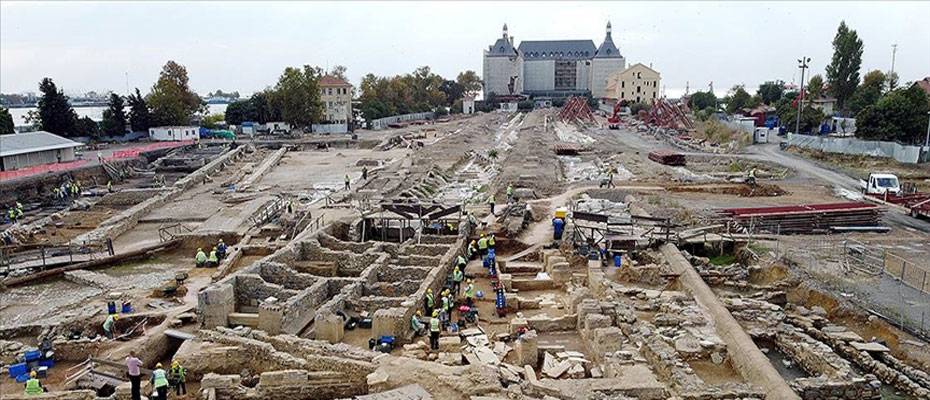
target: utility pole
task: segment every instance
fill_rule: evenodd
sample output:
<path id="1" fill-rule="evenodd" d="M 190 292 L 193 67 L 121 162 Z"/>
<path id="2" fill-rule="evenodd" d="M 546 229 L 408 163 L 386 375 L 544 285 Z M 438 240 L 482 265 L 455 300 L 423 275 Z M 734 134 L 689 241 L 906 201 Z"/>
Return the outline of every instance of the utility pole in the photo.
<path id="1" fill-rule="evenodd" d="M 889 90 L 890 90 L 894 89 L 893 84 L 894 86 L 894 81 L 893 77 L 895 65 L 895 62 L 896 50 L 898 46 L 897 44 L 892 44 L 892 57 L 891 68 L 889 76 Z"/>
<path id="2" fill-rule="evenodd" d="M 811 59 L 808 57 L 803 57 L 800 59 L 798 59 L 799 65 L 800 70 L 801 68 L 800 93 L 800 99 L 798 105 L 795 134 L 800 134 L 800 124 L 801 114 L 803 110 L 804 92 L 804 78 L 805 70 L 809 67 L 808 63 Z"/>

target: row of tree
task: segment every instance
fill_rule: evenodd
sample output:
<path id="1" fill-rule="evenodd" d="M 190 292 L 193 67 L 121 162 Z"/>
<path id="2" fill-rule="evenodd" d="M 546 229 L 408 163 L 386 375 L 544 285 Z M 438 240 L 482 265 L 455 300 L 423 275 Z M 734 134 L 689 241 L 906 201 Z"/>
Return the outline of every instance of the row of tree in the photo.
<path id="1" fill-rule="evenodd" d="M 144 131 L 153 126 L 187 125 L 206 116 L 206 104 L 189 86 L 189 78 L 185 67 L 170 60 L 165 65 L 148 94 L 143 96 L 139 89 L 125 98 L 116 94 L 110 94 L 108 106 L 99 125 L 88 117 L 79 118 L 62 90 L 49 78 L 43 79 L 39 86 L 41 94 L 36 111 L 27 117 L 27 121 L 39 129 L 70 137 L 79 136 L 120 135 L 126 133 L 127 127 L 132 131 Z M 474 71 L 466 71 L 459 74 L 455 80 L 448 80 L 430 71 L 430 67 L 419 67 L 414 73 L 390 77 L 378 77 L 372 74 L 365 75 L 361 85 L 361 113 L 368 120 L 399 114 L 426 111 L 445 112 L 447 106 L 459 111 L 465 93 L 480 91 L 481 82 Z M 327 73 L 318 67 L 306 65 L 300 68 L 286 67 L 275 85 L 244 99 L 228 104 L 225 116 L 226 123 L 238 125 L 245 121 L 264 123 L 272 121 L 283 121 L 295 127 L 304 127 L 323 121 L 324 111 L 319 84 L 321 78 Z M 335 66 L 328 74 L 346 80 L 344 66 Z M 238 92 L 228 93 L 218 90 L 209 95 L 238 98 Z M 7 113 L 0 113 L 0 123 L 6 124 Z M 2 124 L 0 132 L 7 132 L 7 126 Z M 128 103 L 129 112 L 124 111 Z"/>
<path id="2" fill-rule="evenodd" d="M 304 64 L 303 68 L 289 67 L 285 68 L 274 86 L 254 94 L 249 98 L 230 103 L 227 107 L 225 115 L 225 121 L 230 124 L 237 125 L 247 121 L 262 123 L 274 121 L 283 121 L 295 127 L 305 127 L 322 121 L 324 113 L 324 106 L 321 100 L 320 79 L 327 74 L 320 68 Z M 346 68 L 342 66 L 335 66 L 328 74 L 344 79 Z"/>
<path id="3" fill-rule="evenodd" d="M 432 72 L 428 66 L 422 66 L 411 73 L 389 77 L 382 77 L 371 74 L 364 76 L 360 85 L 359 108 L 364 118 L 368 121 L 394 115 L 430 111 L 445 112 L 447 107 L 460 112 L 462 100 L 467 93 L 477 92 L 481 87 L 481 81 L 473 70 L 459 73 L 455 80 L 450 80 Z"/>
<path id="4" fill-rule="evenodd" d="M 927 111 L 930 107 L 930 101 L 923 90 L 912 84 L 898 87 L 898 76 L 892 72 L 886 74 L 878 70 L 870 71 L 860 79 L 861 59 L 864 44 L 855 31 L 841 21 L 832 43 L 834 51 L 830 63 L 826 68 L 826 78 L 819 73 L 812 76 L 806 86 L 800 122 L 800 132 L 816 131 L 823 120 L 828 117 L 813 105 L 811 100 L 829 96 L 835 99 L 836 115 L 856 118 L 856 136 L 870 140 L 898 141 L 904 143 L 921 143 L 925 133 Z M 753 108 L 763 104 L 775 107 L 777 115 L 784 125 L 793 126 L 797 118 L 800 93 L 796 90 L 786 90 L 784 81 L 768 81 L 761 84 L 754 95 L 750 95 L 742 85 L 734 86 L 726 97 L 720 100 L 711 92 L 697 92 L 690 97 L 689 105 L 699 118 L 706 119 L 716 112 L 720 103 L 726 104 L 723 110 L 731 114 L 747 108 Z"/>
<path id="5" fill-rule="evenodd" d="M 146 131 L 150 126 L 171 125 L 189 125 L 193 119 L 206 111 L 206 105 L 197 94 L 189 88 L 187 70 L 179 64 L 169 60 L 165 65 L 148 95 L 143 96 L 138 88 L 126 98 L 114 93 L 110 94 L 107 108 L 103 113 L 103 121 L 99 124 L 88 117 L 80 118 L 69 103 L 69 99 L 51 78 L 44 78 L 39 85 L 40 96 L 36 109 L 27 115 L 26 121 L 38 129 L 68 137 L 111 135 L 123 135 L 129 129 L 133 131 Z M 0 113 L 0 120 L 5 124 L 7 113 Z M 130 109 L 127 115 L 124 107 L 128 104 Z M 7 134 L 7 127 L 4 125 L 2 132 Z"/>

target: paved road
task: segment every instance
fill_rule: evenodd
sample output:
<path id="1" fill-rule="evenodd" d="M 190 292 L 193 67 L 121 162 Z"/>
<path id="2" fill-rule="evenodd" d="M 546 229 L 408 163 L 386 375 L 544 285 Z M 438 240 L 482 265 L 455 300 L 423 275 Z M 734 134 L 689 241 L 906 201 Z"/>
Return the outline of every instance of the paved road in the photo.
<path id="1" fill-rule="evenodd" d="M 835 187 L 854 192 L 859 192 L 859 180 L 843 173 L 825 168 L 807 159 L 780 150 L 777 144 L 751 145 L 748 150 L 753 154 L 760 156 L 764 159 L 797 170 L 803 175 L 819 180 Z M 909 228 L 926 233 L 930 233 L 930 222 L 914 218 L 895 210 L 888 210 L 884 216 L 884 221 L 890 225 Z"/>

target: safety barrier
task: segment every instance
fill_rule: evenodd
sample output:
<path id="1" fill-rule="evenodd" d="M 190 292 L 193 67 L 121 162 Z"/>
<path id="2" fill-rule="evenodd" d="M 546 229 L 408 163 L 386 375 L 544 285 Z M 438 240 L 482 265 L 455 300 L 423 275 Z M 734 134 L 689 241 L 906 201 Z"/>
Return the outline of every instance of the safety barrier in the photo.
<path id="1" fill-rule="evenodd" d="M 65 171 L 75 169 L 84 166 L 88 162 L 85 160 L 77 160 L 69 162 L 59 163 L 39 165 L 11 171 L 4 171 L 0 172 L 0 180 L 6 180 L 53 172 Z"/>
<path id="2" fill-rule="evenodd" d="M 194 143 L 193 139 L 188 141 L 168 142 L 161 142 L 153 143 L 141 146 L 137 146 L 129 149 L 115 151 L 108 157 L 103 158 L 107 161 L 129 158 L 136 158 L 142 153 L 155 150 L 179 147 L 189 145 Z"/>

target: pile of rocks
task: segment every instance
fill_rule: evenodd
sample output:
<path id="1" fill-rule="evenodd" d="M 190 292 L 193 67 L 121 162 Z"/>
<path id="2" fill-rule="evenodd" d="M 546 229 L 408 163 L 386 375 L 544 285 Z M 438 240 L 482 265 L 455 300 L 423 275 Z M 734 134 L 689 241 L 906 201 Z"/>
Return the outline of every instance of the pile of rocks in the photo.
<path id="1" fill-rule="evenodd" d="M 588 377 L 601 377 L 602 373 L 598 368 L 593 366 L 591 362 L 587 360 L 584 354 L 576 351 L 564 351 L 553 354 L 545 351 L 543 360 L 542 371 L 543 376 L 554 379 L 566 378 L 569 379 L 582 379 Z"/>
<path id="2" fill-rule="evenodd" d="M 853 362 L 867 373 L 866 377 L 873 376 L 881 381 L 893 386 L 905 393 L 918 398 L 930 398 L 930 388 L 925 387 L 919 382 L 920 377 L 915 375 L 918 380 L 913 379 L 904 371 L 896 369 L 896 364 L 890 362 L 891 366 L 873 357 L 872 353 L 886 353 L 889 349 L 877 343 L 868 343 L 858 335 L 840 326 L 831 325 L 827 319 L 812 310 L 809 315 L 789 314 L 786 319 L 810 336 L 827 344 L 839 355 Z"/>

